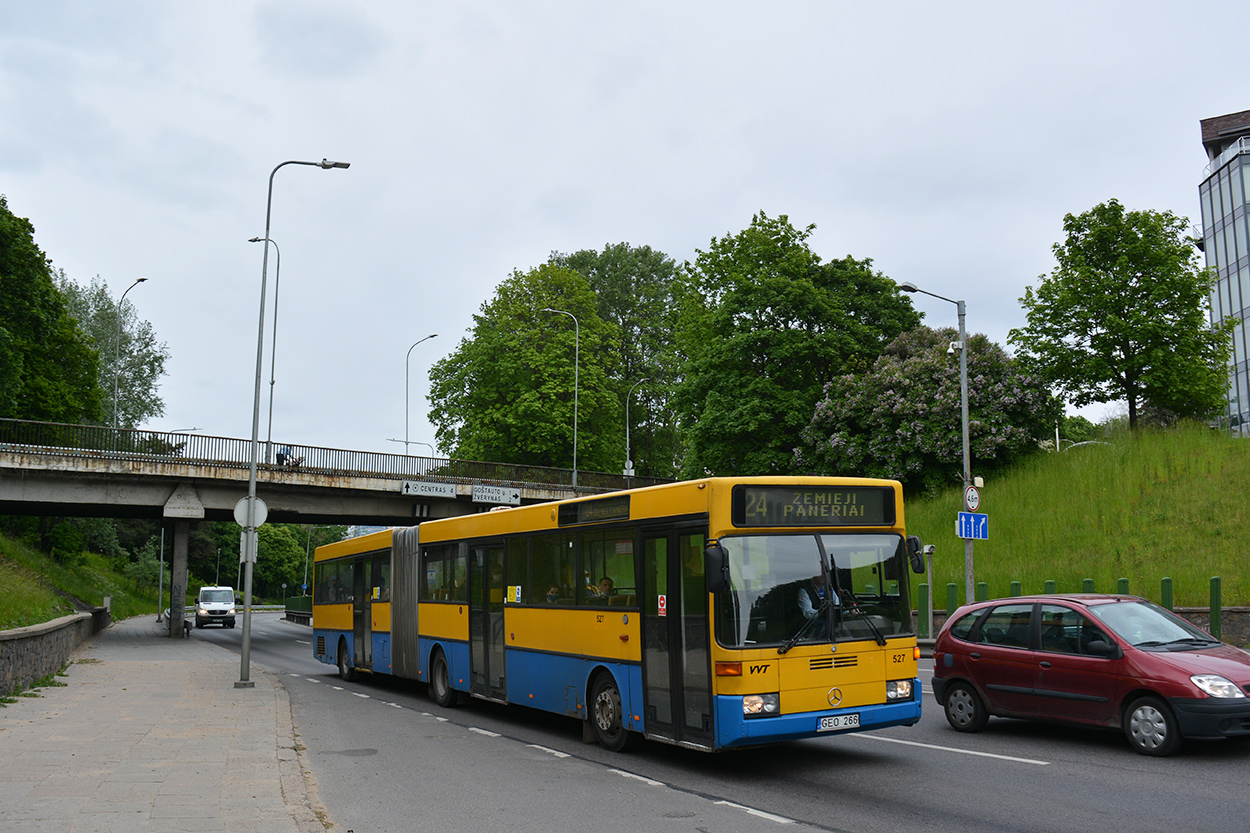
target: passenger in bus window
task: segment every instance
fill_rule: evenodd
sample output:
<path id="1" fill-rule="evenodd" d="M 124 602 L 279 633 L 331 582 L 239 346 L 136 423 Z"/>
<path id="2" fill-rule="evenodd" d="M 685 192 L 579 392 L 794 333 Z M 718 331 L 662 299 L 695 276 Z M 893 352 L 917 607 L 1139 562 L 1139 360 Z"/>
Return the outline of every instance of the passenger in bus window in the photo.
<path id="1" fill-rule="evenodd" d="M 559 598 L 559 588 L 553 585 L 549 589 L 546 595 L 546 601 L 550 604 L 555 604 Z"/>
<path id="2" fill-rule="evenodd" d="M 605 601 L 610 597 L 615 594 L 614 583 L 610 577 L 604 576 L 599 581 L 597 594 L 600 599 Z"/>
<path id="3" fill-rule="evenodd" d="M 817 618 L 821 607 L 828 595 L 833 603 L 837 604 L 837 597 L 833 590 L 827 587 L 823 571 L 814 576 L 801 587 L 798 592 L 798 605 L 804 617 L 809 620 Z M 822 637 L 826 635 L 826 622 L 822 619 L 812 625 L 811 632 L 813 636 Z"/>

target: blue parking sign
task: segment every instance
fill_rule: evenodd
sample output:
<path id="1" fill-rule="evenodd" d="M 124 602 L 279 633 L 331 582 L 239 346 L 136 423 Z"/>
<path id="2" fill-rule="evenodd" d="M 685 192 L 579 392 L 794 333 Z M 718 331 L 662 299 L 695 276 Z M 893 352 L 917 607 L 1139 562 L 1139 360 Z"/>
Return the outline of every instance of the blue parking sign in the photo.
<path id="1" fill-rule="evenodd" d="M 957 516 L 957 537 L 965 539 L 988 540 L 988 515 L 983 513 L 959 512 Z"/>

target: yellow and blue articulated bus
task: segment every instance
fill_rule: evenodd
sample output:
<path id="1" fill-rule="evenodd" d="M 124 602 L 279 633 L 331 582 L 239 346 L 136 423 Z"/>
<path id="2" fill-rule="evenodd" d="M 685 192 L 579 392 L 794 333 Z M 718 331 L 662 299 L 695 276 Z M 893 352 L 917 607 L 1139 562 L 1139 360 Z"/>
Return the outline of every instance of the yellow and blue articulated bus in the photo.
<path id="1" fill-rule="evenodd" d="M 618 751 L 644 738 L 709 751 L 916 723 L 921 713 L 917 641 L 911 618 L 909 571 L 923 571 L 919 540 L 905 534 L 901 485 L 895 481 L 848 478 L 742 478 L 703 479 L 425 522 L 418 527 L 387 530 L 316 549 L 313 615 L 315 655 L 348 679 L 363 671 L 424 681 L 434 701 L 449 707 L 469 696 L 577 717 L 604 747 Z"/>

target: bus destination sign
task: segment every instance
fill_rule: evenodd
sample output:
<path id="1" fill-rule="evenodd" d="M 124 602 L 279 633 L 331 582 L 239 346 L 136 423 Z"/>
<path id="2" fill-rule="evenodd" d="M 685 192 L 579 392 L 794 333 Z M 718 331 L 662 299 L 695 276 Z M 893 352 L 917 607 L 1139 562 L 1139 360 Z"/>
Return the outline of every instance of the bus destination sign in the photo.
<path id="1" fill-rule="evenodd" d="M 732 498 L 732 521 L 735 527 L 823 527 L 846 526 L 889 526 L 894 524 L 895 505 L 893 488 L 878 486 L 769 486 L 739 485 L 734 488 Z"/>
<path id="2" fill-rule="evenodd" d="M 630 495 L 616 495 L 571 503 L 560 504 L 558 512 L 558 526 L 564 526 L 622 520 L 628 520 L 630 516 Z"/>

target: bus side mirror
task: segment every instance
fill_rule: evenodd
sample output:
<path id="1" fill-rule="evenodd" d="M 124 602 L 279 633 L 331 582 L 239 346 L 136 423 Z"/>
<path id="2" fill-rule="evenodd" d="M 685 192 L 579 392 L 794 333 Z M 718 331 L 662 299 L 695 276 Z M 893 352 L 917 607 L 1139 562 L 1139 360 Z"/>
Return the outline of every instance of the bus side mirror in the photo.
<path id="1" fill-rule="evenodd" d="M 908 557 L 911 568 L 914 573 L 921 574 L 925 573 L 924 553 L 932 553 L 932 544 L 928 547 L 922 547 L 920 540 L 917 536 L 907 536 L 906 543 Z"/>
<path id="2" fill-rule="evenodd" d="M 729 568 L 727 551 L 719 542 L 713 539 L 708 542 L 705 548 L 706 582 L 709 592 L 717 593 L 729 590 Z"/>

